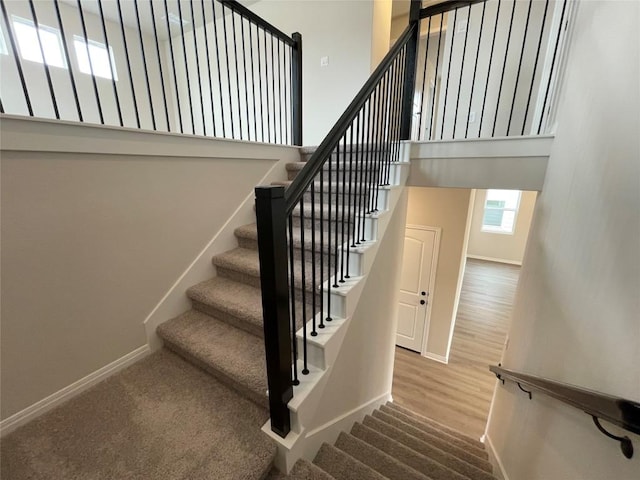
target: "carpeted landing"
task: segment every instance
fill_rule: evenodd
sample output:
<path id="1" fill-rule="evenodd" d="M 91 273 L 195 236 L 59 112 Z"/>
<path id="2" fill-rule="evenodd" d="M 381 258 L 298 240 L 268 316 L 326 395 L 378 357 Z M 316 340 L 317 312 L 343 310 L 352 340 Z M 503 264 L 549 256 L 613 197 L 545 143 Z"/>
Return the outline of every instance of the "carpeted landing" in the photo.
<path id="1" fill-rule="evenodd" d="M 271 467 L 276 450 L 274 444 L 259 430 L 269 416 L 267 411 L 168 350 L 163 349 L 99 384 L 75 398 L 3 438 L 1 443 L 0 478 L 8 480 L 39 479 L 71 480 L 178 479 L 261 479 Z"/>

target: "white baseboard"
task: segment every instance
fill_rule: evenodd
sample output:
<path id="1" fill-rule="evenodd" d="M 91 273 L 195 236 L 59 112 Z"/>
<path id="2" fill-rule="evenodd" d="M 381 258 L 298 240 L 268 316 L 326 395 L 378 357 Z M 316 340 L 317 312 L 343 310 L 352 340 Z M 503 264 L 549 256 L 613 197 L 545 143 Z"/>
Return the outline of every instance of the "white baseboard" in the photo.
<path id="1" fill-rule="evenodd" d="M 439 363 L 448 364 L 448 357 L 441 355 L 429 352 L 425 352 L 421 354 L 421 355 L 426 358 L 439 362 Z"/>
<path id="2" fill-rule="evenodd" d="M 488 261 L 513 265 L 522 266 L 522 262 L 520 261 L 515 261 L 511 260 L 492 257 L 483 256 L 467 254 L 466 257 L 468 258 L 480 260 Z"/>
<path id="3" fill-rule="evenodd" d="M 487 452 L 489 457 L 489 461 L 493 467 L 493 472 L 496 477 L 500 480 L 509 480 L 509 478 L 502 463 L 500 458 L 497 453 L 491 441 L 490 437 L 486 434 L 484 434 L 481 441 L 485 444 Z"/>
<path id="4" fill-rule="evenodd" d="M 128 366 L 140 360 L 151 352 L 148 345 L 144 345 L 99 369 L 28 407 L 14 414 L 0 422 L 0 437 L 5 435 L 63 403 Z"/>

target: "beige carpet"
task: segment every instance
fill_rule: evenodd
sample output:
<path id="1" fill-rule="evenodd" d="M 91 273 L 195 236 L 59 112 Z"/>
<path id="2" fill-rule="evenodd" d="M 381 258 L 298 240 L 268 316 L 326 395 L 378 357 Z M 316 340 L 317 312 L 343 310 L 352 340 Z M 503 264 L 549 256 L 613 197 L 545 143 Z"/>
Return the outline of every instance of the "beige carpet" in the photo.
<path id="1" fill-rule="evenodd" d="M 4 480 L 41 479 L 69 480 L 118 479 L 230 479 L 259 479 L 269 470 L 275 453 L 275 445 L 259 430 L 268 417 L 266 411 L 167 350 L 161 350 L 9 435 L 0 442 L 1 466 L 0 477 Z"/>

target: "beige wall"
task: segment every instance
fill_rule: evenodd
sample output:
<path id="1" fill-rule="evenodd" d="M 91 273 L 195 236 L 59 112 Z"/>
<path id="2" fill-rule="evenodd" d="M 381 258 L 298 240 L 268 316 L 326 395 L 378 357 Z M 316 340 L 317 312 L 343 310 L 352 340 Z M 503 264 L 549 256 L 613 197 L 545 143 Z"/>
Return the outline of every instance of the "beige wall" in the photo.
<path id="1" fill-rule="evenodd" d="M 487 190 L 476 190 L 472 221 L 467 252 L 467 256 L 475 256 L 498 261 L 505 261 L 509 263 L 521 264 L 523 259 L 536 202 L 537 192 L 523 191 L 513 234 L 505 234 L 482 231 L 482 223 Z"/>
<path id="2" fill-rule="evenodd" d="M 392 16 L 392 0 L 373 0 L 373 7 L 372 45 L 371 50 L 371 70 L 373 71 L 384 57 L 388 51 L 390 46 L 390 41 Z"/>
<path id="3" fill-rule="evenodd" d="M 272 167 L 281 159 L 297 157 L 297 148 L 246 146 L 237 142 L 150 133 L 4 117 L 2 123 L 1 177 L 2 311 L 1 337 L 2 411 L 3 420 L 147 343 L 143 322 L 162 297 Z"/>
<path id="4" fill-rule="evenodd" d="M 548 166 L 547 176 L 538 204 L 514 306 L 509 345 L 504 355 L 504 366 L 640 402 L 640 247 L 640 145 L 638 141 L 640 98 L 640 40 L 639 36 L 640 6 L 637 2 L 609 1 L 579 2 L 558 113 L 558 127 Z M 637 451 L 632 460 L 623 457 L 618 443 L 600 434 L 587 414 L 539 394 L 531 400 L 508 381 L 504 387 L 498 384 L 487 434 L 511 479 L 524 480 L 585 479 L 637 479 L 640 471 L 639 436 L 604 423 L 613 434 L 630 436 Z M 602 74 L 593 74 L 594 61 L 598 61 Z"/>
<path id="5" fill-rule="evenodd" d="M 373 7 L 372 2 L 356 0 L 295 1 L 280 0 L 263 0 L 250 5 L 250 9 L 285 32 L 290 33 L 298 31 L 302 34 L 303 50 L 303 76 L 304 80 L 303 99 L 303 137 L 305 145 L 316 145 L 320 143 L 366 81 L 371 71 L 372 49 Z M 323 68 L 320 64 L 320 59 L 325 56 L 329 57 L 329 64 Z"/>
<path id="6" fill-rule="evenodd" d="M 471 195 L 471 189 L 455 189 L 410 187 L 407 214 L 407 224 L 431 226 L 442 228 L 438 261 L 435 290 L 432 297 L 432 306 L 426 352 L 439 357 L 446 357 L 457 309 L 457 292 L 462 273 L 461 267 L 465 261 L 465 232 Z"/>

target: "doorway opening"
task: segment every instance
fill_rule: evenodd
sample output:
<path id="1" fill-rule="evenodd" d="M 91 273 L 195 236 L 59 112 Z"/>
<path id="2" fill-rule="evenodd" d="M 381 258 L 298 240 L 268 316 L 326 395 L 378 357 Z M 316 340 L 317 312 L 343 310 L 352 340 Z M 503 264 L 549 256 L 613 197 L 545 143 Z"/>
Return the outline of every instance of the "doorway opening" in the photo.
<path id="1" fill-rule="evenodd" d="M 496 379 L 487 367 L 500 361 L 507 338 L 513 304 L 537 196 L 537 192 L 523 192 L 511 190 L 488 190 L 410 187 L 401 288 L 399 297 L 397 341 L 392 394 L 395 402 L 409 409 L 478 439 L 484 432 Z M 431 237 L 437 232 L 437 248 L 432 247 Z"/>

